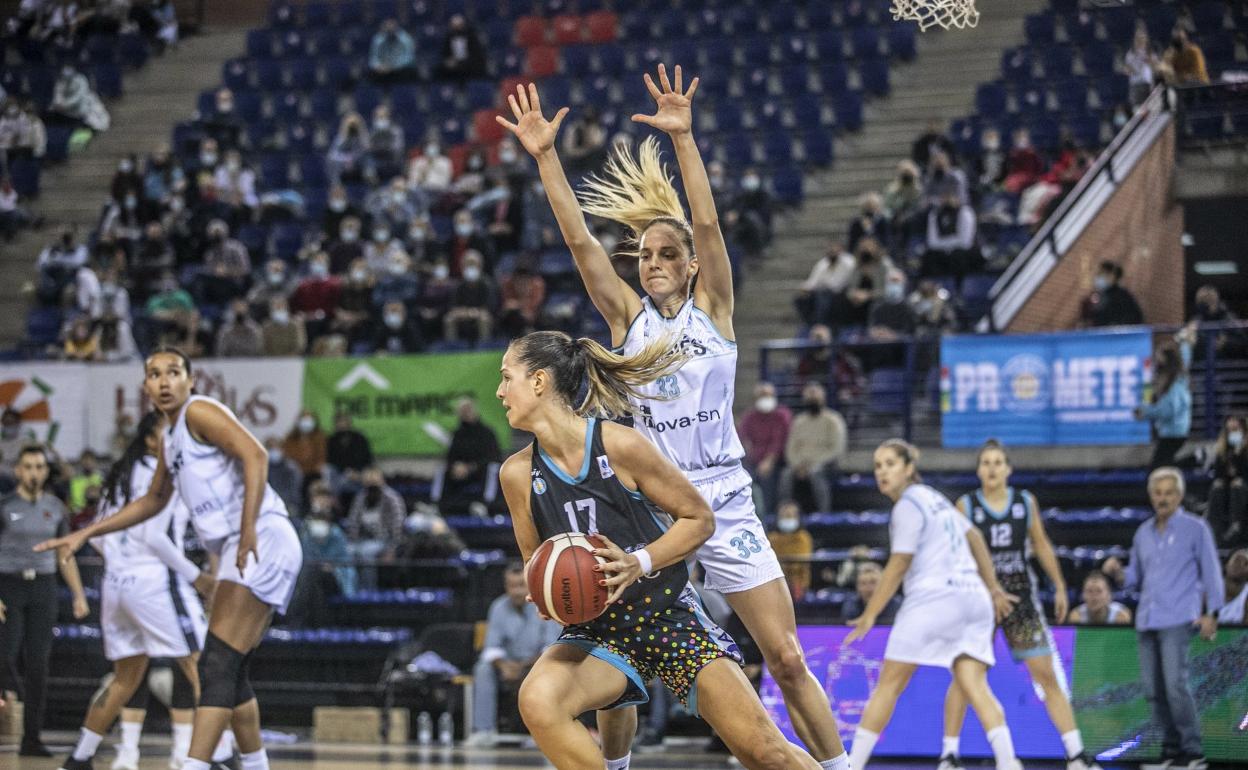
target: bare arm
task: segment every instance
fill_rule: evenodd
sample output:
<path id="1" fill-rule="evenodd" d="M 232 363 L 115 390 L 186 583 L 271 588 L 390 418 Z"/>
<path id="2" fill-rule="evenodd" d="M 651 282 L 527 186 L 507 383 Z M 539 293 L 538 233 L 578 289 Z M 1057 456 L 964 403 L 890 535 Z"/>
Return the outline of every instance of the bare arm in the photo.
<path id="1" fill-rule="evenodd" d="M 979 575 L 989 589 L 996 613 L 998 622 L 1004 618 L 1018 601 L 1018 597 L 1004 591 L 997 580 L 994 567 L 989 550 L 979 530 L 972 527 L 966 530 L 965 534 L 966 540 L 976 564 Z"/>
<path id="2" fill-rule="evenodd" d="M 77 619 L 81 619 L 89 615 L 89 607 L 85 595 L 77 563 L 73 553 L 65 549 L 60 549 L 58 562 L 60 572 L 72 595 L 73 616 Z"/>
<path id="3" fill-rule="evenodd" d="M 532 446 L 513 455 L 504 462 L 499 471 L 501 487 L 512 518 L 513 531 L 523 560 L 526 565 L 541 542 L 532 518 L 529 502 L 529 472 L 532 461 Z"/>
<path id="4" fill-rule="evenodd" d="M 611 328 L 613 345 L 622 343 L 632 319 L 642 310 L 641 300 L 633 289 L 616 273 L 609 256 L 589 230 L 577 199 L 568 181 L 554 146 L 555 136 L 569 108 L 561 108 L 550 122 L 543 117 L 536 86 L 530 83 L 527 90 L 518 85 L 516 95 L 507 95 L 516 122 L 512 123 L 498 115 L 496 120 L 514 134 L 517 139 L 536 160 L 544 188 L 566 244 L 570 250 L 590 298 Z"/>
<path id="5" fill-rule="evenodd" d="M 1053 584 L 1055 592 L 1055 622 L 1060 623 L 1064 622 L 1067 613 L 1069 597 L 1066 582 L 1052 544 L 1046 533 L 1035 499 L 1029 496 L 1027 502 L 1031 518 L 1029 525 L 1029 534 L 1036 557 L 1042 568 Z"/>
<path id="6" fill-rule="evenodd" d="M 34 548 L 36 552 L 65 548 L 61 553 L 61 559 L 70 558 L 91 538 L 132 527 L 158 514 L 167 504 L 172 495 L 173 489 L 162 455 L 158 459 L 157 466 L 149 489 L 144 495 L 130 502 L 115 514 L 99 520 L 88 526 L 67 535 L 39 543 Z"/>

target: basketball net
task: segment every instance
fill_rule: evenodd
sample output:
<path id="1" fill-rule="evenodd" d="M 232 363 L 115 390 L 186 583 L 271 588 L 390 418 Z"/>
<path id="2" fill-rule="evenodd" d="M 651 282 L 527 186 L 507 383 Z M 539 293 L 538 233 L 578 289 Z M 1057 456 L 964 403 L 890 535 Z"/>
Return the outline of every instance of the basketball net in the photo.
<path id="1" fill-rule="evenodd" d="M 934 26 L 939 26 L 946 29 L 953 28 L 963 29 L 977 26 L 979 14 L 975 7 L 975 0 L 892 0 L 891 11 L 894 19 L 913 21 L 917 22 L 921 30 L 925 31 Z"/>

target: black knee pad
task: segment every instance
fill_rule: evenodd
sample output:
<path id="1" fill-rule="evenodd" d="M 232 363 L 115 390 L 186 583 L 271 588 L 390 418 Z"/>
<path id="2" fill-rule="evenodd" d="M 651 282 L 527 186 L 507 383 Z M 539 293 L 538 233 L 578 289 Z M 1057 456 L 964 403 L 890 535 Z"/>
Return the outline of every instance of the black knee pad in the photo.
<path id="1" fill-rule="evenodd" d="M 248 702 L 256 697 L 250 681 L 250 665 L 254 651 L 244 656 L 238 672 L 236 683 L 235 706 L 241 705 Z"/>
<path id="2" fill-rule="evenodd" d="M 198 663 L 198 671 L 201 685 L 200 706 L 232 709 L 236 705 L 238 676 L 245 656 L 209 632 Z"/>
<path id="3" fill-rule="evenodd" d="M 130 698 L 125 705 L 125 709 L 147 710 L 150 699 L 150 689 L 147 683 L 147 677 L 144 676 L 142 683 Z"/>
<path id="4" fill-rule="evenodd" d="M 175 663 L 171 668 L 173 679 L 173 683 L 169 707 L 173 709 L 195 709 L 195 701 L 194 687 L 184 671 L 182 665 Z"/>

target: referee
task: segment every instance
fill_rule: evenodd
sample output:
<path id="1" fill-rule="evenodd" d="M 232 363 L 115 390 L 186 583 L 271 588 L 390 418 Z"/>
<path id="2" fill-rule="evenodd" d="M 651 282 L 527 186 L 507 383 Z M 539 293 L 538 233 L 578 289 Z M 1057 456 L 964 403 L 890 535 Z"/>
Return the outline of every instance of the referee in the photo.
<path id="1" fill-rule="evenodd" d="M 0 693 L 20 693 L 25 704 L 24 732 L 20 749 L 21 756 L 52 756 L 39 739 L 45 710 L 49 656 L 58 607 L 57 587 L 55 573 L 59 562 L 62 575 L 73 596 L 73 614 L 76 619 L 84 618 L 89 611 L 76 563 L 73 559 L 60 560 L 55 552 L 33 553 L 33 545 L 69 531 L 69 516 L 63 502 L 43 490 L 49 474 L 48 455 L 41 446 L 27 446 L 20 451 L 14 470 L 18 486 L 14 492 L 0 499 Z"/>

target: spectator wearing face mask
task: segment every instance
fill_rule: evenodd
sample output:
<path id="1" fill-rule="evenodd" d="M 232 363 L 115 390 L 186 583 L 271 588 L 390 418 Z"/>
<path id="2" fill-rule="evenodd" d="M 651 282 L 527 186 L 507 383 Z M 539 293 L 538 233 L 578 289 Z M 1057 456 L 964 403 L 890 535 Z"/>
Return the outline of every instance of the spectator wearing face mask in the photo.
<path id="1" fill-rule="evenodd" d="M 497 469 L 502 457 L 496 433 L 481 421 L 479 412 L 471 399 L 465 397 L 457 406 L 459 421 L 446 455 L 444 469 L 435 479 L 431 497 L 444 515 L 466 513 L 474 502 L 492 502 L 497 492 Z"/>
<path id="2" fill-rule="evenodd" d="M 370 268 L 377 275 L 384 275 L 392 264 L 392 257 L 397 253 L 402 253 L 402 242 L 390 228 L 385 220 L 374 223 L 372 227 L 369 240 L 363 244 L 363 256 Z"/>
<path id="3" fill-rule="evenodd" d="M 500 141 L 497 152 L 497 168 L 505 177 L 513 188 L 518 190 L 524 186 L 534 174 L 534 170 L 527 154 L 521 152 L 513 136 L 509 134 Z"/>
<path id="4" fill-rule="evenodd" d="M 354 428 L 351 416 L 345 412 L 335 414 L 334 431 L 329 437 L 327 445 L 327 462 L 351 482 L 358 482 L 362 472 L 373 464 L 374 458 L 369 440 L 363 433 Z"/>
<path id="5" fill-rule="evenodd" d="M 157 206 L 166 201 L 176 192 L 181 190 L 185 184 L 185 172 L 167 144 L 161 143 L 147 159 L 142 178 L 142 197 L 147 205 Z"/>
<path id="6" fill-rule="evenodd" d="M 484 78 L 488 76 L 486 69 L 487 56 L 479 35 L 465 16 L 459 12 L 451 16 L 448 26 L 448 31 L 443 43 L 440 59 L 439 76 L 445 80 L 464 81 L 475 78 Z"/>
<path id="7" fill-rule="evenodd" d="M 1217 288 L 1207 284 L 1200 287 L 1196 292 L 1194 312 L 1189 321 L 1199 325 L 1210 324 L 1229 325 L 1239 320 L 1237 316 L 1221 299 Z M 1215 333 L 1200 334 L 1197 355 L 1202 357 L 1208 355 L 1208 346 L 1213 345 L 1216 356 L 1226 358 L 1241 358 L 1248 354 L 1248 332 L 1242 329 L 1224 328 Z"/>
<path id="8" fill-rule="evenodd" d="M 275 296 L 269 301 L 268 316 L 261 327 L 264 341 L 264 355 L 269 357 L 302 356 L 307 348 L 307 334 L 303 319 L 297 316 L 292 317 L 286 297 Z"/>
<path id="9" fill-rule="evenodd" d="M 322 482 L 312 484 L 309 491 L 309 507 L 298 527 L 304 560 L 284 622 L 294 626 L 324 627 L 333 623 L 329 610 L 329 599 L 337 596 L 354 594 L 357 589 L 357 576 L 351 564 L 346 535 L 335 522 L 337 515 L 337 502 L 330 488 Z"/>
<path id="10" fill-rule="evenodd" d="M 957 315 L 950 292 L 931 280 L 923 280 L 909 297 L 908 301 L 916 322 L 915 335 L 927 339 L 935 339 L 947 332 L 953 331 L 957 325 Z"/>
<path id="11" fill-rule="evenodd" d="M 370 41 L 368 64 L 369 73 L 372 80 L 377 83 L 393 83 L 414 79 L 418 74 L 415 67 L 415 44 L 411 36 L 399 26 L 397 20 L 391 18 L 385 20 Z"/>
<path id="12" fill-rule="evenodd" d="M 1217 540 L 1228 545 L 1237 545 L 1248 541 L 1248 453 L 1248 445 L 1244 439 L 1248 430 L 1248 421 L 1241 414 L 1227 417 L 1214 445 L 1214 476 L 1208 497 L 1207 518 Z"/>
<path id="13" fill-rule="evenodd" d="M 326 170 L 333 184 L 364 181 L 371 170 L 368 137 L 368 128 L 362 116 L 355 112 L 348 112 L 341 120 L 326 157 Z"/>
<path id="14" fill-rule="evenodd" d="M 501 170 L 493 169 L 486 173 L 487 190 L 469 200 L 465 208 L 475 213 L 479 212 L 484 219 L 484 230 L 491 240 L 494 253 L 506 253 L 516 250 L 519 245 L 519 237 L 523 222 L 521 207 L 513 195 L 510 183 Z"/>
<path id="15" fill-rule="evenodd" d="M 546 286 L 544 278 L 536 271 L 535 261 L 530 255 L 518 259 L 514 271 L 502 279 L 501 286 L 502 305 L 499 324 L 501 334 L 509 339 L 522 336 L 535 328 L 546 296 Z"/>
<path id="16" fill-rule="evenodd" d="M 448 257 L 451 274 L 456 277 L 463 277 L 466 255 L 474 251 L 480 259 L 480 264 L 483 270 L 493 263 L 493 243 L 481 230 L 471 212 L 466 209 L 461 209 L 453 216 L 453 234 L 443 249 Z"/>
<path id="17" fill-rule="evenodd" d="M 889 221 L 885 210 L 882 196 L 878 192 L 872 191 L 863 194 L 859 200 L 860 211 L 856 217 L 852 220 L 848 229 L 848 248 L 851 252 L 856 250 L 859 241 L 865 236 L 870 236 L 882 243 L 890 242 Z"/>
<path id="18" fill-rule="evenodd" d="M 1085 577 L 1082 590 L 1083 603 L 1073 609 L 1069 615 L 1067 622 L 1074 624 L 1109 625 L 1125 625 L 1131 623 L 1132 617 L 1130 609 L 1114 600 L 1109 578 L 1098 570 L 1092 572 Z"/>
<path id="19" fill-rule="evenodd" d="M 132 329 L 127 319 L 118 316 L 108 311 L 97 320 L 97 326 L 99 337 L 99 360 L 111 363 L 124 363 L 136 360 L 139 353 Z"/>
<path id="20" fill-rule="evenodd" d="M 217 333 L 214 350 L 216 355 L 223 358 L 248 357 L 258 357 L 263 355 L 264 351 L 263 333 L 260 327 L 250 316 L 250 306 L 245 299 L 235 299 L 230 305 L 223 316 L 222 323 Z"/>
<path id="21" fill-rule="evenodd" d="M 856 254 L 857 262 L 856 268 L 850 279 L 849 287 L 845 294 L 848 304 L 844 311 L 843 322 L 854 325 L 867 323 L 871 304 L 883 296 L 888 274 L 895 269 L 893 262 L 880 243 L 874 237 L 865 237 L 860 240 Z"/>
<path id="22" fill-rule="evenodd" d="M 156 283 L 155 291 L 147 301 L 144 310 L 145 314 L 156 326 L 157 339 L 167 341 L 173 339 L 191 341 L 198 328 L 199 317 L 195 302 L 189 293 L 180 287 L 172 272 L 166 271 Z"/>
<path id="23" fill-rule="evenodd" d="M 300 512 L 304 511 L 304 479 L 303 472 L 295 462 L 285 455 L 280 437 L 270 436 L 264 442 L 268 455 L 268 482 L 290 511 Z"/>
<path id="24" fill-rule="evenodd" d="M 321 224 L 322 231 L 335 240 L 339 237 L 341 224 L 348 217 L 361 217 L 362 211 L 350 201 L 346 188 L 340 184 L 335 184 L 330 187 L 328 192 L 325 211 L 322 217 Z"/>
<path id="25" fill-rule="evenodd" d="M 809 561 L 814 549 L 812 536 L 802 525 L 801 510 L 797 503 L 791 500 L 787 500 L 778 506 L 775 528 L 767 532 L 767 536 L 780 562 L 790 593 L 795 601 L 800 601 L 811 585 L 811 566 Z"/>
<path id="26" fill-rule="evenodd" d="M 358 259 L 366 257 L 365 243 L 361 240 L 362 225 L 361 218 L 354 214 L 347 214 L 341 220 L 336 230 L 332 231 L 336 236 L 330 243 L 327 250 L 330 258 L 331 272 L 336 275 L 346 272 L 350 265 Z"/>
<path id="27" fill-rule="evenodd" d="M 246 297 L 254 317 L 267 318 L 271 301 L 276 298 L 288 300 L 297 284 L 290 278 L 285 261 L 277 258 L 268 261 L 265 265 L 263 279 L 255 284 Z"/>
<path id="28" fill-rule="evenodd" d="M 236 297 L 244 295 L 251 272 L 251 260 L 246 247 L 239 241 L 230 237 L 228 224 L 220 218 L 209 223 L 207 230 L 208 245 L 203 255 L 204 266 L 197 280 L 198 290 L 202 303 L 216 305 L 224 304 Z"/>
<path id="29" fill-rule="evenodd" d="M 1248 550 L 1240 549 L 1231 554 L 1225 565 L 1224 577 L 1226 604 L 1219 610 L 1218 619 L 1220 624 L 1244 625 L 1246 621 L 1246 611 L 1248 611 Z"/>
<path id="30" fill-rule="evenodd" d="M 855 594 L 847 599 L 841 608 L 842 622 L 847 623 L 852 619 L 859 617 L 878 588 L 883 572 L 878 563 L 867 561 L 859 564 L 855 574 Z M 901 597 L 894 595 L 877 618 L 877 624 L 891 624 L 894 620 L 901 603 Z"/>
<path id="31" fill-rule="evenodd" d="M 934 155 L 938 152 L 944 153 L 951 158 L 955 156 L 955 147 L 944 130 L 943 123 L 938 119 L 930 119 L 926 127 L 925 132 L 913 142 L 910 157 L 911 161 L 921 168 L 926 168 Z"/>
<path id="32" fill-rule="evenodd" d="M 310 337 L 316 337 L 328 330 L 341 296 L 341 279 L 329 273 L 329 256 L 323 252 L 318 252 L 308 262 L 308 274 L 297 286 L 290 299 L 290 309 L 304 318 Z"/>
<path id="33" fill-rule="evenodd" d="M 781 500 L 795 500 L 795 487 L 800 481 L 808 488 L 814 503 L 814 511 L 827 512 L 832 510 L 832 481 L 830 475 L 847 453 L 847 428 L 844 418 L 837 412 L 827 407 L 824 386 L 813 382 L 807 384 L 802 391 L 802 409 L 793 417 L 785 447 L 786 466 L 781 475 L 778 495 Z"/>
<path id="34" fill-rule="evenodd" d="M 474 251 L 467 251 L 464 256 L 462 278 L 455 290 L 451 303 L 451 308 L 444 319 L 444 335 L 446 340 L 455 340 L 467 337 L 476 342 L 488 340 L 493 329 L 494 311 L 497 305 L 497 290 L 492 280 L 483 272 L 483 258 Z M 466 327 L 471 331 L 465 332 Z"/>
<path id="35" fill-rule="evenodd" d="M 407 179 L 409 187 L 418 189 L 430 196 L 440 195 L 449 189 L 453 178 L 453 167 L 450 159 L 442 151 L 441 143 L 435 139 L 430 139 L 425 144 L 421 153 L 410 161 L 408 166 Z"/>
<path id="36" fill-rule="evenodd" d="M 955 278 L 959 287 L 965 275 L 977 269 L 982 261 L 977 244 L 977 225 L 975 211 L 950 188 L 941 196 L 939 205 L 932 208 L 928 215 L 927 236 L 920 270 L 922 277 L 951 276 Z"/>
<path id="37" fill-rule="evenodd" d="M 831 326 L 839 326 L 848 318 L 848 313 L 846 293 L 857 266 L 856 258 L 839 243 L 834 243 L 813 267 L 809 275 L 802 285 L 795 300 L 795 305 L 802 320 L 808 325 L 823 324 Z"/>
<path id="38" fill-rule="evenodd" d="M 608 149 L 608 133 L 600 118 L 596 106 L 588 105 L 564 132 L 560 152 L 569 173 L 574 175 L 585 173 L 600 168 L 606 160 Z"/>
<path id="39" fill-rule="evenodd" d="M 370 195 L 365 204 L 365 208 L 375 233 L 379 229 L 384 229 L 393 236 L 405 233 L 409 225 L 423 210 L 413 194 L 408 190 L 402 177 L 394 177 L 387 186 L 378 189 Z"/>
<path id="40" fill-rule="evenodd" d="M 1147 28 L 1142 26 L 1136 30 L 1132 47 L 1123 57 L 1123 69 L 1128 76 L 1129 96 L 1132 107 L 1137 107 L 1143 103 L 1153 88 L 1156 71 L 1161 62 L 1152 50 Z"/>
<path id="41" fill-rule="evenodd" d="M 441 245 L 434 236 L 431 223 L 427 215 L 421 213 L 409 223 L 403 243 L 408 254 L 414 264 L 425 270 L 442 257 Z"/>
<path id="42" fill-rule="evenodd" d="M 419 294 L 419 280 L 412 269 L 411 260 L 399 249 L 389 255 L 386 265 L 386 271 L 376 280 L 372 295 L 372 304 L 374 308 L 379 308 L 386 304 L 394 302 L 409 306 L 415 302 Z"/>
<path id="43" fill-rule="evenodd" d="M 260 202 L 256 190 L 256 172 L 244 163 L 240 152 L 236 149 L 226 150 L 223 162 L 215 169 L 214 184 L 218 200 L 230 209 L 232 221 L 249 221 L 253 212 L 258 209 Z"/>
<path id="44" fill-rule="evenodd" d="M 1084 301 L 1081 312 L 1082 325 L 1100 327 L 1142 324 L 1144 319 L 1139 305 L 1131 292 L 1120 285 L 1123 275 L 1123 269 L 1113 261 L 1102 261 L 1093 279 L 1093 291 Z"/>
<path id="45" fill-rule="evenodd" d="M 318 418 L 312 411 L 304 409 L 281 444 L 284 453 L 299 466 L 306 479 L 313 478 L 320 478 L 327 459 L 327 437 L 320 427 Z"/>
<path id="46" fill-rule="evenodd" d="M 424 349 L 424 344 L 418 323 L 409 316 L 406 304 L 393 300 L 384 304 L 381 309 L 379 323 L 375 324 L 373 343 L 374 353 L 379 355 L 390 354 L 396 355 L 416 353 Z"/>
<path id="47" fill-rule="evenodd" d="M 345 523 L 349 552 L 359 568 L 362 587 L 369 589 L 377 587 L 377 563 L 390 561 L 403 535 L 403 523 L 406 517 L 406 505 L 401 495 L 386 483 L 380 469 L 370 466 L 361 476 L 362 487 L 352 500 Z"/>
<path id="48" fill-rule="evenodd" d="M 757 385 L 754 392 L 755 398 L 752 408 L 742 416 L 739 426 L 740 437 L 745 450 L 744 464 L 761 491 L 763 502 L 761 512 L 765 516 L 776 510 L 778 485 L 784 461 L 784 452 L 792 420 L 792 412 L 777 401 L 775 385 L 764 382 Z"/>
<path id="49" fill-rule="evenodd" d="M 732 240 L 739 244 L 746 255 L 757 256 L 772 240 L 772 220 L 774 212 L 774 202 L 770 193 L 764 188 L 761 177 L 757 169 L 748 166 L 741 177 L 737 194 L 733 198 L 729 207 L 726 222 L 729 226 L 729 233 Z"/>
<path id="50" fill-rule="evenodd" d="M 981 196 L 997 190 L 1006 177 L 1007 165 L 1007 157 L 1001 146 L 1000 132 L 994 128 L 985 128 L 981 135 L 980 151 L 973 161 L 976 192 Z"/>
<path id="51" fill-rule="evenodd" d="M 25 207 L 19 204 L 19 197 L 9 177 L 0 173 L 0 237 L 4 238 L 5 242 L 11 242 L 22 228 L 36 226 L 42 223 L 42 218 L 34 215 Z M 3 168 L 4 147 L 0 146 L 0 168 Z"/>
<path id="52" fill-rule="evenodd" d="M 1038 181 L 1045 171 L 1044 162 L 1032 145 L 1029 131 L 1024 128 L 1014 130 L 1011 149 L 1007 158 L 1006 175 L 1003 185 L 1004 191 L 1017 195 Z"/>
<path id="53" fill-rule="evenodd" d="M 99 338 L 89 318 L 80 315 L 64 327 L 62 334 L 62 343 L 61 356 L 62 360 L 84 362 L 96 360 L 98 356 Z"/>
<path id="54" fill-rule="evenodd" d="M 374 309 L 373 297 L 377 282 L 364 259 L 359 259 L 352 263 L 342 283 L 342 289 L 338 305 L 331 323 L 331 328 L 334 333 L 343 335 L 352 344 L 362 341 L 362 334 Z"/>
<path id="55" fill-rule="evenodd" d="M 417 311 L 425 339 L 440 339 L 443 332 L 443 319 L 450 310 L 454 298 L 458 283 L 450 274 L 449 268 L 445 261 L 439 260 L 433 264 L 421 287 L 417 302 Z"/>
<path id="56" fill-rule="evenodd" d="M 244 128 L 243 121 L 236 112 L 233 92 L 228 88 L 223 87 L 216 92 L 214 110 L 208 115 L 200 117 L 199 125 L 206 135 L 214 139 L 221 151 L 241 148 Z"/>
<path id="57" fill-rule="evenodd" d="M 451 184 L 450 193 L 447 197 L 454 205 L 463 205 L 482 193 L 485 187 L 486 156 L 484 148 L 476 147 L 470 152 L 465 160 L 463 169 Z M 442 204 L 447 205 L 448 200 L 444 200 Z"/>
<path id="58" fill-rule="evenodd" d="M 110 183 L 110 194 L 113 200 L 122 201 L 129 194 L 133 194 L 137 201 L 143 192 L 143 179 L 137 167 L 136 156 L 132 153 L 119 160 L 117 169 Z"/>
<path id="59" fill-rule="evenodd" d="M 959 204 L 966 204 L 970 202 L 968 181 L 964 171 L 955 165 L 950 154 L 943 152 L 934 152 L 927 168 L 924 192 L 925 201 L 929 207 L 939 205 L 946 194 L 956 194 Z"/>
<path id="60" fill-rule="evenodd" d="M 406 144 L 403 128 L 392 120 L 389 105 L 381 104 L 374 109 L 372 123 L 368 136 L 368 150 L 377 178 L 388 179 L 402 173 Z"/>
<path id="61" fill-rule="evenodd" d="M 871 304 L 868 325 L 868 334 L 871 339 L 884 342 L 891 342 L 914 334 L 916 327 L 916 319 L 913 310 L 906 300 L 905 274 L 898 270 L 893 270 L 888 273 L 882 297 Z"/>
<path id="62" fill-rule="evenodd" d="M 109 130 L 111 118 L 101 99 L 92 89 L 86 76 L 79 72 L 70 64 L 65 64 L 61 69 L 60 74 L 54 85 L 52 99 L 48 109 L 49 118 L 57 118 L 73 124 L 82 124 L 97 132 L 103 132 Z"/>

